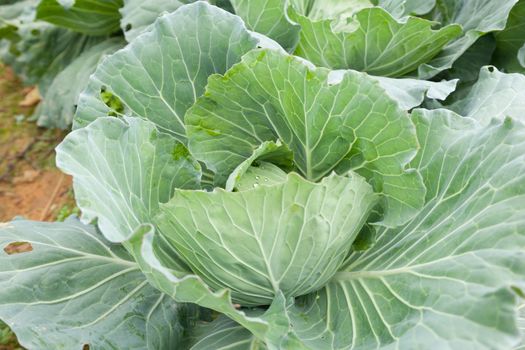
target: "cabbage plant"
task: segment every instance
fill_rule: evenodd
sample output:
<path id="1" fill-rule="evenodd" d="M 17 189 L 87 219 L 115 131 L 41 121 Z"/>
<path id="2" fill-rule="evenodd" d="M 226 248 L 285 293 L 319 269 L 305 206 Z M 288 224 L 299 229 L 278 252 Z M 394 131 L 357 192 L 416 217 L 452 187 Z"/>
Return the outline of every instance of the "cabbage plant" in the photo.
<path id="1" fill-rule="evenodd" d="M 462 29 L 453 23 L 435 31 L 426 19 L 405 16 L 432 11 L 403 0 L 403 13 L 390 10 L 386 1 L 379 8 L 358 0 L 327 14 L 319 1 L 301 2 L 270 8 L 276 32 L 258 28 L 250 12 L 240 11 L 248 2 L 231 1 L 240 17 L 206 2 L 190 3 L 158 18 L 154 24 L 119 51 L 103 59 L 79 96 L 73 130 L 57 148 L 57 165 L 74 179 L 75 198 L 83 216 L 58 223 L 15 220 L 0 226 L 0 245 L 5 248 L 0 257 L 0 318 L 15 331 L 22 345 L 30 349 L 392 349 L 511 349 L 520 345 L 519 313 L 525 278 L 525 128 L 523 124 L 525 76 L 500 71 L 494 66 L 478 67 L 475 80 L 455 91 L 462 65 L 443 73 L 450 80 L 433 81 L 400 75 L 409 71 L 420 72 L 447 49 L 442 37 L 461 42 Z M 394 56 L 368 56 L 379 49 L 361 43 L 364 18 L 381 17 L 370 24 L 422 31 L 422 40 L 406 42 L 399 47 L 415 44 L 416 61 L 390 45 Z M 307 21 L 332 29 L 319 32 L 340 37 L 342 45 L 323 50 L 325 61 L 311 44 Z M 11 248 L 21 243 L 29 244 L 32 251 L 15 254 Z M 465 9 L 443 1 L 461 14 Z M 350 56 L 334 54 L 339 47 Z M 259 11 L 262 24 L 267 11 Z"/>

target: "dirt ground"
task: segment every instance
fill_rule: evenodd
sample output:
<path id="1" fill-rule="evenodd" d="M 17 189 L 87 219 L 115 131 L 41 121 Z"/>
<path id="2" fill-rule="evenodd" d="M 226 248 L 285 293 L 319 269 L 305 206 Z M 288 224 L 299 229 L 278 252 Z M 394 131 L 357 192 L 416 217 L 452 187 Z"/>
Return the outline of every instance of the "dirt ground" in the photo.
<path id="1" fill-rule="evenodd" d="M 9 69 L 0 65 L 0 222 L 7 221 L 19 215 L 28 219 L 49 221 L 62 220 L 71 214 L 76 212 L 71 186 L 71 178 L 56 169 L 54 149 L 67 133 L 59 130 L 50 130 L 37 127 L 34 121 L 29 120 L 34 107 L 24 107 L 19 104 L 26 99 L 32 89 L 23 87 L 20 82 Z M 0 350 L 23 350 L 17 342 L 16 338 L 6 325 L 0 322 Z M 15 249 L 25 249 L 22 245 Z"/>
<path id="2" fill-rule="evenodd" d="M 24 88 L 20 82 L 8 68 L 0 66 L 0 222 L 9 220 L 16 216 L 22 216 L 29 219 L 51 221 L 56 219 L 57 215 L 74 207 L 71 189 L 71 179 L 55 168 L 55 157 L 54 148 L 62 140 L 66 133 L 62 131 L 38 128 L 34 122 L 29 120 L 32 112 L 33 107 L 23 107 L 19 105 L 31 88 Z"/>

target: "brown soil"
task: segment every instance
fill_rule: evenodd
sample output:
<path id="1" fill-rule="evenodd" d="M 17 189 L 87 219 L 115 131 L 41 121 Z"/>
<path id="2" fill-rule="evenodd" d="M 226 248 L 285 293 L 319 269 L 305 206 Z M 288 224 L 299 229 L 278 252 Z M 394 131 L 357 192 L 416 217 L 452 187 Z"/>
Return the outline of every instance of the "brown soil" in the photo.
<path id="1" fill-rule="evenodd" d="M 73 211 L 74 203 L 71 188 L 71 178 L 55 168 L 55 156 L 54 149 L 67 133 L 57 130 L 50 130 L 37 127 L 35 122 L 28 120 L 33 108 L 21 105 L 31 105 L 35 100 L 34 90 L 24 87 L 9 69 L 0 64 L 0 222 L 11 220 L 14 216 L 21 216 L 28 219 L 54 221 L 59 216 L 69 215 Z M 24 350 L 16 341 L 16 337 L 6 325 L 0 322 L 0 350 Z M 32 250 L 31 244 L 26 243 L 9 245 L 4 251 L 9 254 L 13 254 Z"/>
<path id="2" fill-rule="evenodd" d="M 71 183 L 70 177 L 61 173 L 54 165 L 54 147 L 65 137 L 65 132 L 58 130 L 51 130 L 37 127 L 33 121 L 28 120 L 32 112 L 32 107 L 22 107 L 18 105 L 31 90 L 24 88 L 8 68 L 0 66 L 0 222 L 9 220 L 16 216 L 22 216 L 29 219 L 53 221 L 61 208 L 67 205 L 72 206 Z"/>

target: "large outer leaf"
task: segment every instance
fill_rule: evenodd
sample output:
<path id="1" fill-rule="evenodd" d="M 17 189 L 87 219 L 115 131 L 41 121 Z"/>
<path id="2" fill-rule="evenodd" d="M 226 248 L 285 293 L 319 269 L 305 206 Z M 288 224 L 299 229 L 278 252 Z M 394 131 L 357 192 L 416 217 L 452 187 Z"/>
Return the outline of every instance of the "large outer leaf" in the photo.
<path id="1" fill-rule="evenodd" d="M 142 0 L 124 0 L 124 6 L 119 10 L 122 16 L 121 27 L 124 32 L 127 41 L 130 42 L 140 34 L 146 28 L 153 23 L 162 12 L 173 12 L 181 6 L 188 3 L 194 2 L 196 0 L 150 0 L 146 1 Z"/>
<path id="2" fill-rule="evenodd" d="M 122 120 L 107 117 L 98 119 L 86 127 L 70 133 L 57 149 L 57 164 L 65 171 L 73 175 L 77 202 L 82 211 L 85 220 L 98 219 L 98 223 L 104 235 L 112 241 L 122 242 L 132 253 L 150 282 L 157 288 L 179 302 L 191 302 L 223 313 L 240 323 L 262 339 L 265 339 L 269 324 L 260 318 L 248 317 L 234 306 L 229 295 L 229 291 L 223 290 L 215 293 L 198 277 L 192 273 L 179 258 L 177 252 L 160 236 L 153 237 L 154 230 L 150 225 L 140 226 L 152 222 L 152 217 L 157 213 L 159 204 L 171 198 L 174 187 L 197 188 L 200 166 L 192 160 L 185 147 L 171 136 L 157 132 L 153 123 L 139 118 L 126 117 Z"/>
<path id="3" fill-rule="evenodd" d="M 299 337 L 314 348 L 347 349 L 367 349 L 379 347 L 387 349 L 510 349 L 520 338 L 516 323 L 516 296 L 510 286 L 524 287 L 525 259 L 525 128 L 521 123 L 508 120 L 482 128 L 471 119 L 462 118 L 446 110 L 425 111 L 421 110 L 413 114 L 420 141 L 424 146 L 413 164 L 419 168 L 429 190 L 425 207 L 408 225 L 397 229 L 379 229 L 375 246 L 368 250 L 350 255 L 345 269 L 338 273 L 325 289 L 300 300 L 292 314 L 295 329 Z"/>
<path id="4" fill-rule="evenodd" d="M 120 18 L 119 9 L 123 4 L 123 0 L 41 0 L 38 6 L 36 18 L 74 31 L 90 35 L 108 35 L 120 29 Z"/>
<path id="5" fill-rule="evenodd" d="M 407 220 L 423 204 L 424 188 L 417 173 L 405 170 L 405 166 L 415 154 L 418 146 L 412 124 L 408 117 L 374 80 L 363 73 L 348 71 L 339 84 L 331 85 L 327 80 L 329 71 L 325 69 L 312 69 L 298 59 L 275 51 L 257 50 L 245 55 L 242 62 L 235 66 L 223 76 L 214 75 L 210 78 L 205 96 L 199 99 L 186 115 L 190 151 L 216 173 L 216 183 L 224 186 L 227 176 L 263 142 L 281 139 L 294 153 L 295 164 L 301 173 L 311 180 L 318 180 L 336 168 L 340 173 L 354 168 L 371 181 L 377 191 L 383 193 L 386 213 L 384 224 L 394 225 Z"/>
<path id="6" fill-rule="evenodd" d="M 261 339 L 265 339 L 269 329 L 269 323 L 260 318 L 247 316 L 245 312 L 238 309 L 238 305 L 234 305 L 231 300 L 230 291 L 225 289 L 214 292 L 205 284 L 201 278 L 184 269 L 179 265 L 171 260 L 173 256 L 177 255 L 172 246 L 167 244 L 163 237 L 157 234 L 152 225 L 145 225 L 138 228 L 129 242 L 133 249 L 134 256 L 138 259 L 138 263 L 152 285 L 179 302 L 187 302 L 194 303 L 221 313 L 236 321 Z"/>
<path id="7" fill-rule="evenodd" d="M 194 308 L 178 305 L 149 285 L 137 265 L 122 247 L 108 244 L 93 227 L 81 225 L 77 220 L 71 219 L 63 223 L 47 223 L 27 221 L 16 221 L 0 225 L 0 249 L 14 242 L 26 242 L 31 244 L 33 251 L 11 255 L 0 250 L 0 316 L 16 333 L 21 344 L 30 349 L 82 349 L 86 343 L 93 349 L 176 349 L 184 334 L 183 324 L 191 321 L 194 316 Z"/>
<path id="8" fill-rule="evenodd" d="M 499 72 L 495 67 L 483 67 L 480 72 L 478 81 L 472 86 L 467 94 L 449 107 L 451 109 L 464 116 L 476 119 L 483 124 L 489 124 L 493 117 L 502 120 L 506 117 L 511 117 L 525 122 L 525 76 L 517 73 L 507 74 Z"/>
<path id="9" fill-rule="evenodd" d="M 237 15 L 241 17 L 250 29 L 268 36 L 276 41 L 289 51 L 293 51 L 297 43 L 298 39 L 299 26 L 291 23 L 286 16 L 285 11 L 285 1 L 281 0 L 231 0 L 231 3 Z"/>
<path id="10" fill-rule="evenodd" d="M 418 72 L 420 78 L 427 79 L 434 76 L 445 69 L 451 68 L 453 64 L 470 46 L 476 42 L 481 35 L 490 32 L 504 29 L 511 9 L 518 0 L 502 0 L 498 1 L 488 0 L 437 0 L 437 7 L 442 15 L 436 19 L 445 24 L 461 24 L 466 35 L 447 45 L 441 53 L 431 61 L 419 67 Z"/>
<path id="11" fill-rule="evenodd" d="M 320 288 L 333 276 L 346 256 L 354 240 L 376 202 L 377 198 L 365 180 L 356 174 L 349 174 L 349 177 L 334 175 L 324 178 L 318 185 L 305 180 L 295 173 L 290 173 L 284 183 L 268 186 L 262 185 L 240 192 L 229 192 L 219 189 L 212 192 L 177 190 L 169 203 L 161 206 L 161 213 L 155 220 L 160 231 L 195 273 L 200 276 L 213 290 L 230 289 L 233 300 L 243 306 L 270 305 L 278 292 L 282 291 L 285 297 L 303 295 Z"/>
<path id="12" fill-rule="evenodd" d="M 156 214 L 160 203 L 167 202 L 171 197 L 175 188 L 200 189 L 201 168 L 189 155 L 185 147 L 170 135 L 159 133 L 151 122 L 137 118 L 126 117 L 122 119 L 108 117 L 100 118 L 85 128 L 74 131 L 57 147 L 57 166 L 67 173 L 73 176 L 76 201 L 82 212 L 82 218 L 86 223 L 98 217 L 98 224 L 105 237 L 112 241 L 121 242 L 132 235 L 139 224 L 151 222 L 151 218 Z"/>
<path id="13" fill-rule="evenodd" d="M 332 20 L 315 20 L 291 10 L 290 17 L 301 25 L 300 40 L 295 53 L 310 60 L 317 65 L 337 69 L 352 69 L 369 72 L 370 74 L 388 76 L 401 76 L 417 69 L 420 65 L 429 61 L 440 52 L 445 45 L 462 33 L 460 27 L 455 25 L 446 26 L 438 30 L 431 30 L 432 22 L 414 17 L 409 17 L 406 22 L 399 22 L 386 11 L 380 8 L 370 8 L 359 11 L 352 20 L 350 30 L 340 31 L 334 31 Z"/>
<path id="14" fill-rule="evenodd" d="M 120 38 L 114 38 L 102 42 L 90 48 L 84 52 L 62 71 L 57 75 L 47 90 L 43 102 L 39 105 L 35 114 L 38 119 L 38 125 L 48 127 L 56 127 L 64 129 L 68 128 L 71 124 L 75 113 L 78 97 L 81 92 L 86 86 L 90 76 L 95 70 L 101 58 L 105 55 L 110 54 L 124 46 L 124 41 Z"/>
<path id="15" fill-rule="evenodd" d="M 186 271 L 181 270 L 179 265 L 172 262 L 170 257 L 177 254 L 171 246 L 167 244 L 163 237 L 155 233 L 154 228 L 149 224 L 138 228 L 135 234 L 130 241 L 134 255 L 138 260 L 139 264 L 151 283 L 160 290 L 173 298 L 178 302 L 184 302 L 195 303 L 201 306 L 220 312 L 243 326 L 259 339 L 265 342 L 269 349 L 273 350 L 288 349 L 305 349 L 304 345 L 295 335 L 286 309 L 290 301 L 285 299 L 281 291 L 277 294 L 270 307 L 266 309 L 256 308 L 240 308 L 240 305 L 232 303 L 230 290 L 224 289 L 217 291 L 213 291 L 205 284 L 201 278 Z"/>
<path id="16" fill-rule="evenodd" d="M 519 52 L 522 51 L 525 44 L 525 1 L 521 0 L 516 4 L 510 13 L 505 29 L 500 32 L 496 33 L 497 47 L 494 56 L 494 63 L 499 67 L 504 69 L 508 72 L 516 72 L 525 73 L 525 63 L 522 58 L 520 63 Z"/>
<path id="17" fill-rule="evenodd" d="M 103 86 L 121 101 L 128 112 L 152 121 L 158 126 L 161 131 L 171 133 L 181 141 L 186 140 L 183 118 L 186 111 L 203 92 L 209 75 L 215 73 L 224 73 L 230 66 L 239 61 L 242 55 L 257 45 L 257 40 L 250 35 L 239 18 L 225 11 L 199 1 L 193 4 L 186 5 L 171 14 L 160 17 L 149 31 L 140 36 L 124 49 L 104 60 L 91 78 L 87 89 L 80 97 L 76 120 L 78 124 L 84 125 L 99 117 L 108 115 L 112 110 L 102 101 L 100 94 Z"/>

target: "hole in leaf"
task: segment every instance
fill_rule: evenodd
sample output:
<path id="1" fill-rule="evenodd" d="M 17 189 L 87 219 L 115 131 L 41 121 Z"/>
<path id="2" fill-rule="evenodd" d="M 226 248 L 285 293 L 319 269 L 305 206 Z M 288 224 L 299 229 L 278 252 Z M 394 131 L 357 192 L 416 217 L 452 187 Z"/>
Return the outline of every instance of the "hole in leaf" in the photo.
<path id="1" fill-rule="evenodd" d="M 82 348 L 82 350 L 90 350 L 90 348 L 89 344 L 84 344 Z"/>
<path id="2" fill-rule="evenodd" d="M 511 289 L 521 298 L 525 298 L 525 295 L 524 290 L 523 290 L 520 288 L 516 286 L 511 286 Z"/>
<path id="3" fill-rule="evenodd" d="M 488 68 L 489 72 L 492 72 L 490 73 L 494 72 L 494 67 L 493 66 L 489 66 Z"/>
<path id="4" fill-rule="evenodd" d="M 32 245 L 28 242 L 13 242 L 4 247 L 4 251 L 9 255 L 11 255 L 31 252 L 33 249 Z"/>
<path id="5" fill-rule="evenodd" d="M 112 116 L 117 117 L 124 112 L 124 105 L 120 99 L 115 95 L 112 92 L 108 91 L 106 86 L 102 86 L 100 90 L 100 96 L 102 100 L 106 105 L 108 107 L 111 109 L 108 113 L 108 116 Z"/>
<path id="6" fill-rule="evenodd" d="M 172 151 L 172 159 L 176 161 L 180 159 L 188 159 L 190 158 L 190 154 L 188 150 L 183 144 L 179 143 L 177 143 L 174 147 Z"/>
<path id="7" fill-rule="evenodd" d="M 124 30 L 126 32 L 130 31 L 132 29 L 132 25 L 128 23 L 125 27 Z"/>

